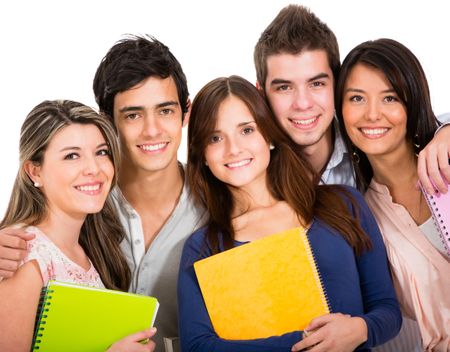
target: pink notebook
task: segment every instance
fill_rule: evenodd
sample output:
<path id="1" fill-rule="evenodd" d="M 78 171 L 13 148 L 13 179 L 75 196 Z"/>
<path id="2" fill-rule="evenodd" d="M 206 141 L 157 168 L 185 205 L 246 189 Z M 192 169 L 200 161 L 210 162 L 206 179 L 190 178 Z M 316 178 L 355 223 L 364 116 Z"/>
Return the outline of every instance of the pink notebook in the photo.
<path id="1" fill-rule="evenodd" d="M 433 195 L 430 195 L 421 187 L 423 193 L 427 201 L 433 217 L 435 223 L 440 233 L 440 235 L 448 256 L 450 257 L 450 189 L 445 195 L 439 192 Z M 447 182 L 447 186 L 449 185 Z"/>

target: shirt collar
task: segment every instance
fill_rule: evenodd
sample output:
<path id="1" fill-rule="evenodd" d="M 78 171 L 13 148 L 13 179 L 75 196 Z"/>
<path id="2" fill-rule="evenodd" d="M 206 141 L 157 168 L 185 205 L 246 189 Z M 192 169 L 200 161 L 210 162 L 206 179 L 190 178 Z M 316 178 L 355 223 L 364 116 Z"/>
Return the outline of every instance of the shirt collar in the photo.
<path id="1" fill-rule="evenodd" d="M 337 118 L 333 118 L 333 127 L 335 135 L 334 142 L 334 149 L 326 168 L 331 169 L 335 167 L 341 163 L 343 161 L 345 154 L 348 154 L 348 151 L 346 147 L 342 136 Z"/>

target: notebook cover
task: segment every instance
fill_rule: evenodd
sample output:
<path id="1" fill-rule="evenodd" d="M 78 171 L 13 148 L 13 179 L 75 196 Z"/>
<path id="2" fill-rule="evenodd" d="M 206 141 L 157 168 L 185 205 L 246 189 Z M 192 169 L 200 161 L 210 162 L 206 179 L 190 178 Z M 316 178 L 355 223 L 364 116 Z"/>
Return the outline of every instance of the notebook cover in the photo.
<path id="1" fill-rule="evenodd" d="M 80 285 L 55 281 L 50 281 L 45 291 L 42 308 L 37 327 L 33 350 L 46 351 L 62 351 L 69 352 L 74 351 L 93 352 L 100 351 L 104 352 L 110 345 L 128 335 L 148 328 L 153 325 L 159 305 L 157 300 L 152 297 L 111 290 L 94 288 Z"/>
<path id="2" fill-rule="evenodd" d="M 313 318 L 329 313 L 328 303 L 305 231 L 300 227 L 248 243 L 196 262 L 194 267 L 211 321 L 218 336 L 225 339 L 249 339 L 264 338 L 304 329 Z"/>
<path id="3" fill-rule="evenodd" d="M 448 256 L 450 257 L 450 190 L 449 185 L 447 182 L 448 192 L 445 194 L 438 192 L 433 195 L 429 195 L 421 186 L 422 191 L 426 199 L 431 212 L 433 217 L 434 222 L 438 229 L 443 243 L 446 250 Z"/>

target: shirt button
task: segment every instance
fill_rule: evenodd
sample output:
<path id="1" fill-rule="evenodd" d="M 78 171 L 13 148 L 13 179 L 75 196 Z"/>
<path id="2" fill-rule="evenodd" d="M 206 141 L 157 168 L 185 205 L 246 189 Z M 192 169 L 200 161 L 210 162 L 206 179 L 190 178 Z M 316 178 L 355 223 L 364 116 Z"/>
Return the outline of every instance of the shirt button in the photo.
<path id="1" fill-rule="evenodd" d="M 145 292 L 146 291 L 142 288 L 141 288 L 137 291 L 141 294 L 144 294 Z"/>
<path id="2" fill-rule="evenodd" d="M 138 239 L 134 241 L 135 245 L 138 245 L 142 242 L 140 241 L 142 240 Z"/>

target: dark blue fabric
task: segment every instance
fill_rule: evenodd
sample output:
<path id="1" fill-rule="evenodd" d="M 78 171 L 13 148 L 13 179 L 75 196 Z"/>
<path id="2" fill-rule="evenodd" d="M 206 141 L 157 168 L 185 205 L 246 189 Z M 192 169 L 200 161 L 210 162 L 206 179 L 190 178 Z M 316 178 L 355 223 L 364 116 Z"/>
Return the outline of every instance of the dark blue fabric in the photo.
<path id="1" fill-rule="evenodd" d="M 372 347 L 380 344 L 395 336 L 400 329 L 402 321 L 399 307 L 390 277 L 385 249 L 377 224 L 360 193 L 349 187 L 345 187 L 351 192 L 359 207 L 362 228 L 371 237 L 373 249 L 356 258 L 352 249 L 342 237 L 318 219 L 314 220 L 308 232 L 308 236 L 322 279 L 332 311 L 362 317 L 368 325 L 368 339 L 363 345 L 359 346 L 358 351 L 368 351 Z M 192 263 L 202 258 L 210 256 L 211 252 L 205 241 L 205 228 L 195 232 L 185 243 L 181 260 L 178 285 L 179 319 L 182 352 L 227 352 L 231 351 L 236 352 L 290 352 L 292 345 L 301 340 L 301 332 L 297 331 L 280 336 L 264 339 L 240 341 L 223 340 L 215 334 L 205 306 Z M 351 207 L 349 202 L 350 211 L 355 212 Z M 237 241 L 234 245 L 242 245 Z"/>

